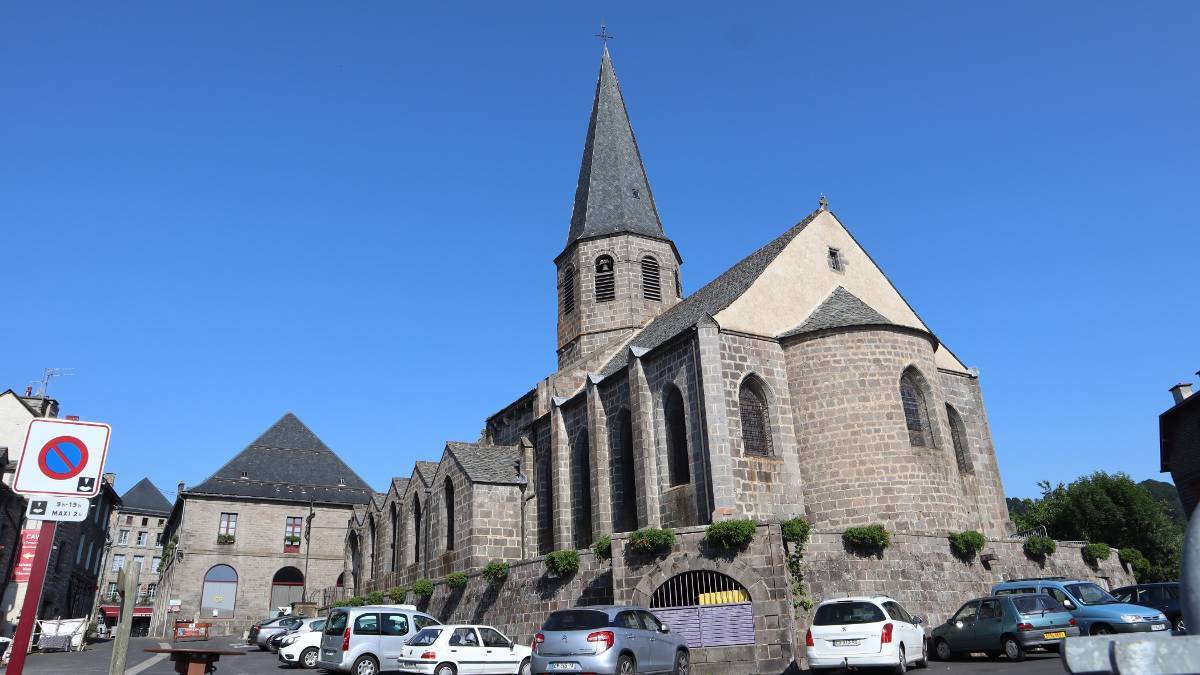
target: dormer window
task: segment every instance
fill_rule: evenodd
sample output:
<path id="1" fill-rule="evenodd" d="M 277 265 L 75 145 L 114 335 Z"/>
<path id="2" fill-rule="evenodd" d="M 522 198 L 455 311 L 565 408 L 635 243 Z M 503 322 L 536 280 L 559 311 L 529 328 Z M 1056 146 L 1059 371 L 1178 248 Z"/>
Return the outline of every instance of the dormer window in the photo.
<path id="1" fill-rule="evenodd" d="M 633 188 L 632 190 L 632 194 L 633 198 L 638 199 L 640 199 L 640 192 L 637 188 Z"/>
<path id="2" fill-rule="evenodd" d="M 242 471 L 240 475 L 241 480 L 242 479 L 247 479 L 248 477 L 248 472 L 244 471 Z"/>
<path id="3" fill-rule="evenodd" d="M 339 478 L 338 481 L 338 486 L 345 486 L 346 482 L 344 478 Z"/>
<path id="4" fill-rule="evenodd" d="M 844 270 L 844 262 L 841 257 L 839 249 L 830 247 L 828 249 L 828 262 L 831 269 L 835 271 L 840 272 Z"/>

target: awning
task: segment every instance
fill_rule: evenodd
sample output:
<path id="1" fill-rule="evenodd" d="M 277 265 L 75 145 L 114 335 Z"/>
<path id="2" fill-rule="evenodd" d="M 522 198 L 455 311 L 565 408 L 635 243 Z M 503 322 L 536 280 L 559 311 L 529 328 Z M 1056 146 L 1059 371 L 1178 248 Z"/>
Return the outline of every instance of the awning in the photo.
<path id="1" fill-rule="evenodd" d="M 120 612 L 120 607 L 115 605 L 105 605 L 100 607 L 101 611 L 106 617 L 115 618 L 119 618 Z M 133 609 L 133 616 L 138 617 L 148 617 L 153 615 L 153 608 L 146 606 L 140 606 Z"/>

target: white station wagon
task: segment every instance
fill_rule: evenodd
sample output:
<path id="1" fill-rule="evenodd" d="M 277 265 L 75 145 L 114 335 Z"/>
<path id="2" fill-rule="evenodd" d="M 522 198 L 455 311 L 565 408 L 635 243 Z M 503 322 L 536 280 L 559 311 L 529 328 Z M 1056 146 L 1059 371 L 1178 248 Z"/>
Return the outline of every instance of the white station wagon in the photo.
<path id="1" fill-rule="evenodd" d="M 477 625 L 439 625 L 424 628 L 407 641 L 398 660 L 398 670 L 403 673 L 417 673 L 425 675 L 454 675 L 481 674 L 530 675 L 531 647 L 516 644 L 491 626 Z"/>

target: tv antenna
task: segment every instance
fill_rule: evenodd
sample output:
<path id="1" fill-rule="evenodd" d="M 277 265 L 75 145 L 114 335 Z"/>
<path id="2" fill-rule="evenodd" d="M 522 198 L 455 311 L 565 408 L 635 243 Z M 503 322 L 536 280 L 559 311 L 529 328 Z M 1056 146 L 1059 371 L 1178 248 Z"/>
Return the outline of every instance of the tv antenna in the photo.
<path id="1" fill-rule="evenodd" d="M 47 397 L 48 388 L 52 379 L 57 377 L 74 375 L 74 368 L 45 368 L 42 379 L 33 383 L 38 387 L 34 395 L 41 398 Z"/>

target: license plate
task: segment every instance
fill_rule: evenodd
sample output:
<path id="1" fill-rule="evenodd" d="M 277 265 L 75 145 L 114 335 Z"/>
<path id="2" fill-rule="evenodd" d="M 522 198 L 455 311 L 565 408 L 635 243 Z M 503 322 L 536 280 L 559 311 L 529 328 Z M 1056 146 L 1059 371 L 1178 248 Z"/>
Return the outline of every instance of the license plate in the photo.
<path id="1" fill-rule="evenodd" d="M 1044 633 L 1044 639 L 1062 639 L 1066 637 L 1066 633 L 1063 631 L 1056 632 L 1052 632 Z"/>
<path id="2" fill-rule="evenodd" d="M 580 669 L 580 664 L 569 662 L 553 662 L 549 664 L 549 670 L 554 671 L 575 671 Z"/>
<path id="3" fill-rule="evenodd" d="M 1153 624 L 1151 628 L 1152 631 L 1166 630 L 1167 626 L 1163 624 Z"/>
<path id="4" fill-rule="evenodd" d="M 861 645 L 862 641 L 861 639 L 846 639 L 844 640 L 833 640 L 833 645 L 837 647 L 853 646 L 857 646 Z"/>

